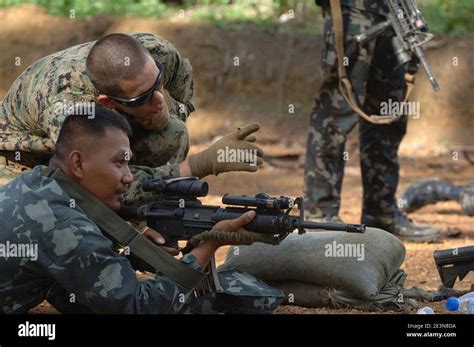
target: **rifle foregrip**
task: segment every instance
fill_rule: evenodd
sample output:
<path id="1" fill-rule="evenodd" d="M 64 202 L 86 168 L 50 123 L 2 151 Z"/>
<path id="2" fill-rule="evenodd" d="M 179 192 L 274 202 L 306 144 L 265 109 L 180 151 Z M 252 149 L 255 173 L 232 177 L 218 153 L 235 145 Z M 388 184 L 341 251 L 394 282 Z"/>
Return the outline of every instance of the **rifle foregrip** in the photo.
<path id="1" fill-rule="evenodd" d="M 258 212 L 254 219 L 249 223 L 243 226 L 246 230 L 255 232 L 259 233 L 270 234 L 280 234 L 278 233 L 293 231 L 293 229 L 289 230 L 282 225 L 280 217 L 275 215 L 258 214 Z M 231 211 L 226 209 L 222 209 L 213 214 L 213 221 L 218 222 L 224 220 L 229 220 L 238 218 L 244 213 L 251 210 Z"/>
<path id="2" fill-rule="evenodd" d="M 384 32 L 387 28 L 391 26 L 391 25 L 390 21 L 386 21 L 378 24 L 369 29 L 363 33 L 360 34 L 356 36 L 355 37 L 356 42 L 362 45 L 363 45 L 367 42 L 375 38 Z"/>

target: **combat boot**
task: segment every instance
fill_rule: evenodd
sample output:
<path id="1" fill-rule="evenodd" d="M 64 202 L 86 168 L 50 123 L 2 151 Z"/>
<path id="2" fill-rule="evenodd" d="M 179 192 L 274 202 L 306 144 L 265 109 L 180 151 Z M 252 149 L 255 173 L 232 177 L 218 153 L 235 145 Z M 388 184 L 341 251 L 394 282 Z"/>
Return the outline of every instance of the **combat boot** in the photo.
<path id="1" fill-rule="evenodd" d="M 396 211 L 389 215 L 377 216 L 365 213 L 362 216 L 361 223 L 367 226 L 382 229 L 391 233 L 403 241 L 420 242 L 431 242 L 435 241 L 439 238 L 440 234 L 438 230 L 428 225 L 414 224 L 405 214 L 400 211 Z"/>

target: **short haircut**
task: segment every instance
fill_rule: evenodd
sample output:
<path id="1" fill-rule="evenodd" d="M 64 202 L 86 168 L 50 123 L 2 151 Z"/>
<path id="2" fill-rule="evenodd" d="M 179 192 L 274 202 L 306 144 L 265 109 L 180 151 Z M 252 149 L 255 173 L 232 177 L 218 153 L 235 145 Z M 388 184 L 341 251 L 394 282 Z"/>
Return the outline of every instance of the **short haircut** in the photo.
<path id="1" fill-rule="evenodd" d="M 117 33 L 108 35 L 100 39 L 94 44 L 89 53 L 86 62 L 86 72 L 94 85 L 98 89 L 100 93 L 117 97 L 127 97 L 124 93 L 120 86 L 121 81 L 125 80 L 129 81 L 134 79 L 136 75 L 145 65 L 147 58 L 150 54 L 142 44 L 131 36 L 124 34 Z"/>
<path id="2" fill-rule="evenodd" d="M 68 154 L 74 150 L 83 148 L 90 141 L 92 136 L 98 138 L 103 137 L 107 128 L 112 128 L 122 130 L 130 139 L 132 135 L 132 131 L 129 124 L 125 118 L 116 112 L 100 106 L 94 103 L 95 108 L 93 117 L 84 115 L 79 111 L 70 113 L 66 118 L 60 130 L 55 149 L 55 156 L 59 159 L 65 159 Z"/>

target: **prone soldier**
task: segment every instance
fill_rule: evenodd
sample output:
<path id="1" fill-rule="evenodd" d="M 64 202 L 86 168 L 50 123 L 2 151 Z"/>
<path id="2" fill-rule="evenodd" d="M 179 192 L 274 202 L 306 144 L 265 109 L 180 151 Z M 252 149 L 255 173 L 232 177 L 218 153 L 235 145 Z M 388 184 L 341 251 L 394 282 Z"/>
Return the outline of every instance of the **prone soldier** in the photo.
<path id="1" fill-rule="evenodd" d="M 95 117 L 90 119 L 82 115 L 73 114 L 67 117 L 62 126 L 49 167 L 36 166 L 0 188 L 0 217 L 2 221 L 0 271 L 0 313 L 24 313 L 46 299 L 62 313 L 74 313 L 272 313 L 283 298 L 282 293 L 250 275 L 236 269 L 217 272 L 221 289 L 196 292 L 201 282 L 208 276 L 205 270 L 218 247 L 227 244 L 239 244 L 228 241 L 205 240 L 178 261 L 147 240 L 113 212 L 118 210 L 133 179 L 128 165 L 131 129 L 124 119 L 108 109 L 97 107 Z M 125 255 L 115 252 L 113 242 L 106 236 L 108 232 L 130 233 L 130 247 L 140 247 L 143 253 L 151 250 L 158 269 L 153 279 L 138 281 L 130 260 Z M 255 212 L 249 212 L 236 219 L 218 222 L 213 229 L 234 233 L 245 233 L 243 227 L 255 217 Z M 164 241 L 159 233 L 154 231 L 149 235 L 160 244 Z"/>

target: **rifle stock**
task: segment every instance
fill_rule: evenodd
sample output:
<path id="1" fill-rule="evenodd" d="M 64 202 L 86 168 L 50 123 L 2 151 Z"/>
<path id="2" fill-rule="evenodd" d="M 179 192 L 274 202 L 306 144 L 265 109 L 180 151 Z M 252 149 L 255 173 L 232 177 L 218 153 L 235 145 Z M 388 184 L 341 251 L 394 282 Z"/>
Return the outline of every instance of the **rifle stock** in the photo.
<path id="1" fill-rule="evenodd" d="M 444 287 L 451 288 L 454 286 L 456 279 L 463 280 L 470 271 L 474 271 L 474 246 L 469 246 L 465 247 L 455 248 L 450 249 L 434 251 L 434 257 L 437 268 Z"/>

